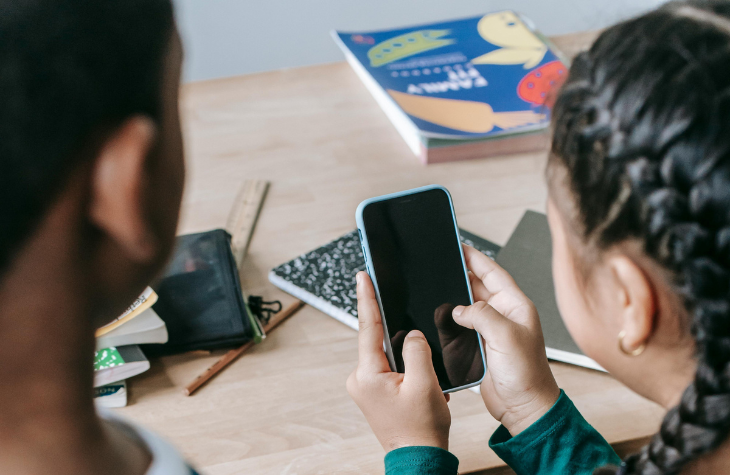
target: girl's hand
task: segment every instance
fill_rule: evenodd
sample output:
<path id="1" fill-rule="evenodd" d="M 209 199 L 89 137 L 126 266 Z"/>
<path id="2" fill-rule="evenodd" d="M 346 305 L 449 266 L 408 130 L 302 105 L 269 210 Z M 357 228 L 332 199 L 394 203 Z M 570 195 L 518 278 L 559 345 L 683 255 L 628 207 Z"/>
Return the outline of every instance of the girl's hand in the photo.
<path id="1" fill-rule="evenodd" d="M 539 318 L 534 305 L 517 286 L 509 274 L 491 259 L 472 247 L 464 246 L 464 252 L 475 303 L 468 307 L 456 307 L 453 312 L 454 321 L 465 327 L 476 329 L 484 338 L 488 371 L 481 385 L 481 394 L 490 413 L 505 426 L 513 436 L 524 430 L 546 413 L 558 399 L 560 392 L 548 365 Z"/>
<path id="2" fill-rule="evenodd" d="M 432 363 L 430 348 L 422 332 L 412 331 L 404 338 L 402 350 L 406 374 L 392 372 L 383 349 L 383 326 L 372 283 L 366 272 L 360 272 L 357 276 L 359 335 L 359 365 L 347 380 L 347 388 L 350 395 L 360 408 L 383 448 L 388 451 L 407 446 L 434 446 L 447 450 L 451 418 L 447 403 L 448 399 L 441 391 Z"/>

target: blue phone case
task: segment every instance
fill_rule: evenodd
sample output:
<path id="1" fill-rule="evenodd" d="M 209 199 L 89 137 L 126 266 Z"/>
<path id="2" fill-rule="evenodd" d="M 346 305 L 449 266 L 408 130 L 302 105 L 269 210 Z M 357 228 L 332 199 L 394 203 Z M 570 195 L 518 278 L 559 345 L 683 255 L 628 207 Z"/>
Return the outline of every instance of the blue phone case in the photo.
<path id="1" fill-rule="evenodd" d="M 359 204 L 356 213 L 356 221 L 366 263 L 366 269 L 372 281 L 383 321 L 384 339 L 383 346 L 392 370 L 395 371 L 396 366 L 390 342 L 390 338 L 384 314 L 377 280 L 373 270 L 373 263 L 370 255 L 366 229 L 364 225 L 363 216 L 364 209 L 372 203 L 394 199 L 427 191 L 440 190 L 444 192 L 448 198 L 454 225 L 456 239 L 459 239 L 459 230 L 456 219 L 451 195 L 445 187 L 437 185 L 426 186 L 371 198 L 363 201 Z M 483 346 L 481 341 L 481 337 L 477 332 L 477 337 L 480 341 L 480 348 L 484 369 L 484 373 L 480 379 L 474 383 L 442 391 L 446 394 L 479 385 L 485 376 L 487 365 Z M 469 291 L 470 303 L 474 304 L 472 291 L 464 258 L 463 249 L 460 244 L 460 251 L 465 280 Z"/>

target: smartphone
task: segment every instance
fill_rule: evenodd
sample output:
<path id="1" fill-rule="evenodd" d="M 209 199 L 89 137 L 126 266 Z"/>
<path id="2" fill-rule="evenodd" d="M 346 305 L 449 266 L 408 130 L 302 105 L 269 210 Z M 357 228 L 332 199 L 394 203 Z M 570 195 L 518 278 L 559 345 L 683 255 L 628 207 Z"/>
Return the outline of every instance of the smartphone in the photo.
<path id="1" fill-rule="evenodd" d="M 478 385 L 485 376 L 486 363 L 480 335 L 476 331 L 462 327 L 453 320 L 452 311 L 455 306 L 472 304 L 473 300 L 451 196 L 443 186 L 432 185 L 365 200 L 357 208 L 356 218 L 367 270 L 373 283 L 383 320 L 384 334 L 384 348 L 393 371 L 404 372 L 402 349 L 404 338 L 412 329 L 420 330 L 425 336 L 431 349 L 433 363 L 441 388 L 445 392 L 452 392 Z"/>

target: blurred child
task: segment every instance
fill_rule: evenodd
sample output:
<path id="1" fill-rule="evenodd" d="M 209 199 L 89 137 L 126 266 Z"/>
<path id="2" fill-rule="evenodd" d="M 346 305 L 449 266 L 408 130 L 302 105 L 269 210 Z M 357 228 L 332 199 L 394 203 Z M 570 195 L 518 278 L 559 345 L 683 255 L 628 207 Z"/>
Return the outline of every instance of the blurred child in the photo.
<path id="1" fill-rule="evenodd" d="M 0 295 L 0 473 L 18 475 L 43 474 L 66 475 L 190 475 L 193 471 L 169 445 L 149 432 L 107 415 L 100 419 L 92 403 L 94 330 L 122 312 L 140 293 L 165 263 L 174 242 L 184 179 L 184 168 L 177 102 L 182 53 L 169 0 L 0 0 Z"/>

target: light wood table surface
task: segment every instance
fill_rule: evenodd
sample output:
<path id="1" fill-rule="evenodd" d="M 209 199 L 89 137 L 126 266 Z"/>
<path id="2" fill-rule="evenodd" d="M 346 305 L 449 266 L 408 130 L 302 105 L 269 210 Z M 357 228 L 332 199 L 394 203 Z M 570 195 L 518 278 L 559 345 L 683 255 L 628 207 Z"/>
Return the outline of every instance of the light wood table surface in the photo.
<path id="1" fill-rule="evenodd" d="M 503 245 L 526 209 L 545 211 L 546 189 L 543 178 L 546 152 L 422 167 L 346 62 L 184 85 L 181 101 L 189 172 L 180 230 L 183 234 L 222 227 L 243 179 L 266 179 L 272 182 L 245 264 L 244 291 L 289 303 L 293 299 L 267 282 L 269 269 L 354 229 L 356 205 L 365 198 L 433 183 L 443 184 L 452 192 L 459 226 Z M 304 308 L 192 397 L 183 397 L 181 389 L 223 353 L 206 356 L 187 354 L 153 360 L 151 370 L 130 382 L 130 405 L 118 412 L 166 436 L 205 474 L 275 473 L 280 474 L 382 473 L 384 453 L 358 409 L 345 392 L 345 380 L 357 362 L 356 332 L 311 307 Z M 554 375 L 589 422 L 622 451 L 631 449 L 657 429 L 663 410 L 632 393 L 608 375 L 553 362 Z M 460 472 L 510 473 L 486 443 L 498 425 L 475 392 L 463 391 L 452 396 L 451 450 L 460 458 Z M 571 55 L 592 41 L 594 33 L 555 38 L 556 45 Z"/>

